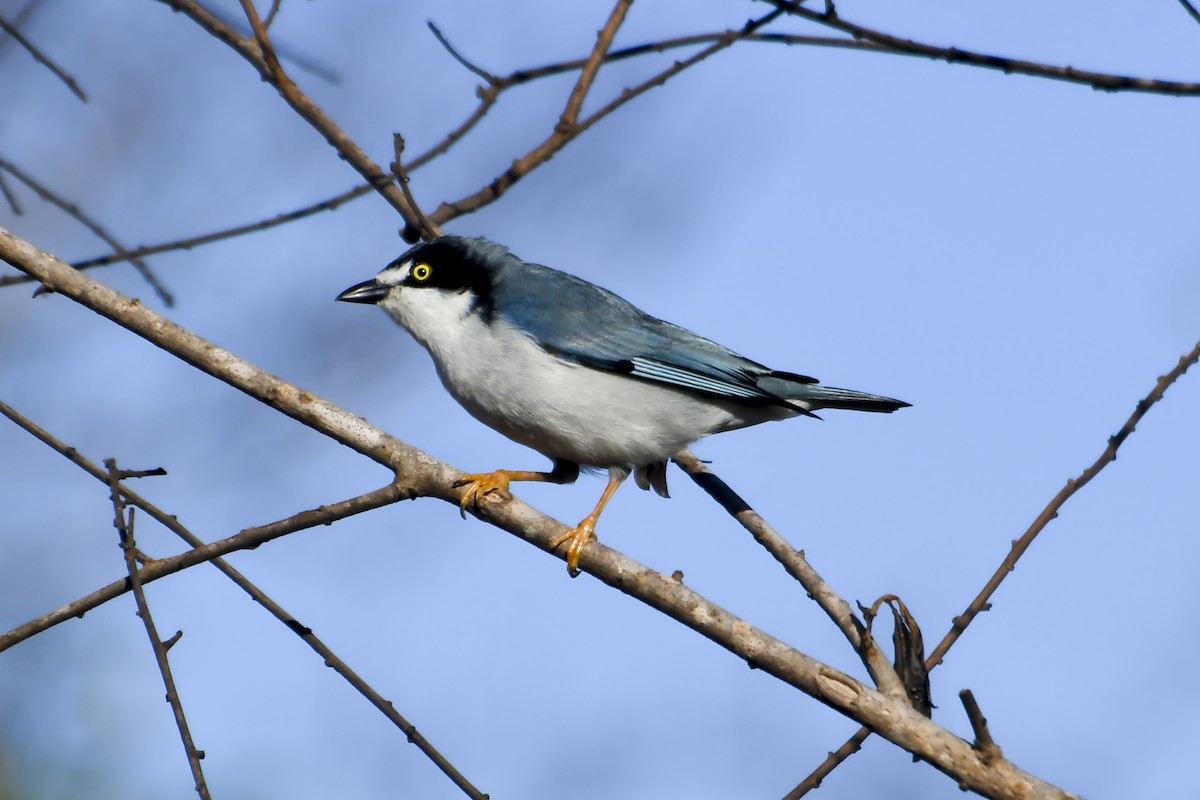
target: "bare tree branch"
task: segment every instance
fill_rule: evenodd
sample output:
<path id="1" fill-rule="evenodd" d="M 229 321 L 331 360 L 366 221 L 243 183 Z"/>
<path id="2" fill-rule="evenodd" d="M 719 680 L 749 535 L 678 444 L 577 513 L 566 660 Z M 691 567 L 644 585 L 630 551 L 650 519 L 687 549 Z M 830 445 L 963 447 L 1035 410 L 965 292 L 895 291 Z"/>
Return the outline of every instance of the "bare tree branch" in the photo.
<path id="1" fill-rule="evenodd" d="M 606 54 L 610 48 L 618 30 L 622 24 L 633 0 L 617 0 L 608 20 L 597 36 L 597 40 L 592 52 L 584 64 L 576 83 L 569 96 L 564 110 L 556 128 L 566 134 L 572 132 L 576 125 L 584 102 L 592 86 Z"/>
<path id="2" fill-rule="evenodd" d="M 394 160 L 390 166 L 391 171 L 396 175 L 401 189 L 409 205 L 413 210 L 417 220 L 417 225 L 415 229 L 410 226 L 406 227 L 403 236 L 407 242 L 414 243 L 419 239 L 429 240 L 443 235 L 443 230 L 429 220 L 411 193 L 409 174 L 403 164 L 403 154 L 405 147 L 405 142 L 401 134 L 393 133 L 394 151 Z"/>
<path id="3" fill-rule="evenodd" d="M 166 689 L 166 699 L 170 706 L 185 750 L 195 783 L 195 789 L 201 800 L 211 800 L 200 761 L 205 756 L 195 746 L 172 674 L 167 654 L 168 647 L 159 636 L 140 580 L 134 531 L 134 519 L 132 509 L 126 519 L 126 507 L 119 488 L 120 482 L 125 476 L 118 470 L 115 459 L 106 459 L 108 482 L 114 510 L 114 525 L 118 530 L 129 582 L 130 589 L 134 594 L 138 615 L 142 620 L 153 650 L 156 662 Z M 173 644 L 181 634 L 177 634 L 172 640 Z"/>
<path id="4" fill-rule="evenodd" d="M 897 54 L 906 54 L 1011 73 L 1023 74 L 1090 86 L 1095 89 L 1109 91 L 1129 91 L 1177 95 L 1200 95 L 1200 83 L 1182 82 L 1116 75 L 1056 66 L 974 52 L 953 47 L 940 47 L 902 38 L 847 21 L 836 13 L 813 11 L 795 0 L 763 0 L 787 13 L 849 34 L 857 39 L 868 41 Z"/>
<path id="5" fill-rule="evenodd" d="M 804 553 L 796 549 L 734 491 L 689 450 L 683 450 L 671 459 L 702 489 L 752 534 L 756 542 L 765 548 L 806 591 L 838 627 L 862 660 L 876 686 L 884 693 L 894 697 L 906 697 L 904 685 L 873 638 L 865 635 L 865 628 L 848 603 L 833 590 L 807 561 Z"/>
<path id="6" fill-rule="evenodd" d="M 397 711 L 392 703 L 384 698 L 341 659 L 309 628 L 300 622 L 241 573 L 219 557 L 213 557 L 210 563 L 312 648 L 330 668 L 334 670 L 405 734 L 408 740 L 423 753 L 466 794 L 474 800 L 483 800 L 488 796 L 481 792 L 404 717 Z M 109 483 L 109 473 L 97 466 L 73 448 L 68 446 L 4 402 L 0 400 L 0 414 L 5 416 L 39 440 L 103 483 Z M 109 490 L 115 490 L 126 504 L 140 509 L 196 549 L 206 544 L 180 523 L 177 517 L 166 513 L 120 482 Z"/>
<path id="7" fill-rule="evenodd" d="M 230 27 L 194 0 L 157 0 L 162 4 L 184 14 L 213 36 L 231 47 L 250 63 L 264 79 L 276 88 L 287 103 L 334 147 L 341 158 L 351 164 L 370 185 L 399 212 L 407 224 L 415 226 L 417 221 L 403 194 L 390 175 L 386 173 L 287 76 L 275 54 L 266 31 L 249 0 L 244 0 L 243 5 L 255 31 L 255 42 L 250 42 L 243 39 Z"/>
<path id="8" fill-rule="evenodd" d="M 800 652 L 732 614 L 672 578 L 652 570 L 601 543 L 592 543 L 583 554 L 582 568 L 609 585 L 662 612 L 763 670 L 866 726 L 949 775 L 960 784 L 991 797 L 1062 798 L 1075 797 L 1001 759 L 986 766 L 971 745 L 913 710 L 906 700 L 890 697 Z M 407 497 L 430 496 L 457 504 L 462 490 L 453 485 L 463 474 L 312 394 L 284 382 L 183 329 L 139 303 L 117 293 L 11 233 L 0 229 L 0 259 L 35 276 L 51 289 L 91 309 L 244 393 L 395 470 L 396 484 L 334 508 L 343 516 L 370 504 Z M 489 495 L 474 508 L 477 516 L 548 552 L 567 528 L 515 498 Z M 263 541 L 326 520 L 334 509 L 322 508 L 166 559 L 149 563 L 139 572 L 144 582 L 209 559 L 252 541 Z M 86 598 L 0 637 L 0 649 L 125 591 L 125 581 L 119 581 Z"/>
<path id="9" fill-rule="evenodd" d="M 673 65 L 633 88 L 624 90 L 619 96 L 584 120 L 575 124 L 567 134 L 557 127 L 551 136 L 524 156 L 516 159 L 506 171 L 475 193 L 450 203 L 444 203 L 430 216 L 433 223 L 444 224 L 453 219 L 476 211 L 497 199 L 516 183 L 535 169 L 545 163 L 570 142 L 596 123 L 632 100 L 653 88 L 663 85 L 674 76 L 732 45 L 780 16 L 783 12 L 775 10 L 761 18 L 749 21 L 740 31 L 729 31 L 716 43 L 683 61 L 677 61 Z"/>
<path id="10" fill-rule="evenodd" d="M 17 26 L 0 17 L 0 30 L 7 34 L 28 52 L 39 63 L 46 67 L 83 102 L 87 102 L 87 97 L 74 78 L 47 57 L 22 34 Z"/>
<path id="11" fill-rule="evenodd" d="M 14 214 L 20 216 L 23 212 L 21 205 L 5 179 L 3 172 L 0 172 L 0 192 Z"/>
<path id="12" fill-rule="evenodd" d="M 1118 450 L 1148 411 L 1163 398 L 1166 390 L 1200 359 L 1200 341 L 1190 352 L 1182 356 L 1172 370 L 1159 378 L 1150 393 L 1137 403 L 1134 411 L 1117 432 L 1109 438 L 1105 449 L 1097 459 L 1076 478 L 1070 480 L 1051 500 L 1021 537 L 1013 541 L 1009 552 L 987 583 L 962 614 L 954 618 L 951 628 L 926 659 L 927 668 L 932 669 L 941 664 L 944 657 L 973 620 L 982 612 L 990 609 L 990 599 L 1003 581 L 1015 568 L 1017 562 L 1032 544 L 1034 540 L 1057 515 L 1065 503 L 1116 458 Z M 820 784 L 824 777 L 859 749 L 872 732 L 864 726 L 837 750 L 830 753 L 819 767 L 786 796 L 785 800 L 796 800 Z"/>
<path id="13" fill-rule="evenodd" d="M 25 173 L 9 161 L 0 158 L 0 170 L 6 171 L 31 189 L 44 200 L 53 204 L 81 223 L 116 251 L 125 254 L 129 252 L 112 235 L 75 205 L 63 199 Z M 167 307 L 173 306 L 174 302 L 172 295 L 157 279 L 146 263 L 139 258 L 127 255 L 126 257 L 153 289 Z"/>
<path id="14" fill-rule="evenodd" d="M 427 26 L 441 45 L 457 62 L 469 71 L 482 78 L 490 85 L 496 85 L 500 80 L 496 76 L 471 62 L 451 45 L 436 24 L 430 21 Z M 580 61 L 576 68 L 581 67 L 584 62 Z"/>

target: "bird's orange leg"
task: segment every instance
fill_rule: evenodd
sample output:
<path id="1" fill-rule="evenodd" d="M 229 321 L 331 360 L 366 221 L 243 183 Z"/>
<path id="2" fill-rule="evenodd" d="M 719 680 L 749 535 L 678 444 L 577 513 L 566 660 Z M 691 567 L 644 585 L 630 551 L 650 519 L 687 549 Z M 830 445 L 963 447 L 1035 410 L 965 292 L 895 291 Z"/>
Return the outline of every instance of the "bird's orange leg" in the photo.
<path id="1" fill-rule="evenodd" d="M 454 482 L 455 487 L 467 486 L 460 500 L 460 511 L 464 517 L 469 506 L 475 505 L 481 497 L 495 491 L 507 491 L 511 481 L 547 482 L 559 484 L 573 483 L 579 475 L 579 466 L 566 462 L 556 462 L 552 471 L 548 472 L 499 470 L 490 473 L 466 474 Z"/>
<path id="2" fill-rule="evenodd" d="M 594 527 L 601 513 L 627 475 L 617 476 L 610 475 L 609 481 L 597 505 L 591 513 L 573 529 L 569 530 L 551 544 L 552 551 L 567 541 L 567 564 L 569 573 L 573 578 L 579 574 L 578 563 L 584 549 L 591 539 L 595 538 Z"/>

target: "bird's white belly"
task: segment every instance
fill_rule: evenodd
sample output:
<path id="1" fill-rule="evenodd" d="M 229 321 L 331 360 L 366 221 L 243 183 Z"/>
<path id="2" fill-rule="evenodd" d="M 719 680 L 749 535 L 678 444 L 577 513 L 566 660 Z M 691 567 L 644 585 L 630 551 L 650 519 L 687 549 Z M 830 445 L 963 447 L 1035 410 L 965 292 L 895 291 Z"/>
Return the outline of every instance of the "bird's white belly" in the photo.
<path id="1" fill-rule="evenodd" d="M 752 410 L 696 396 L 674 388 L 574 364 L 546 352 L 518 330 L 496 320 L 486 333 L 482 322 L 472 316 L 459 328 L 460 335 L 444 337 L 429 349 L 445 387 L 476 418 L 514 440 L 551 457 L 599 467 L 616 465 L 635 466 L 661 461 L 708 434 L 762 421 L 765 417 Z"/>

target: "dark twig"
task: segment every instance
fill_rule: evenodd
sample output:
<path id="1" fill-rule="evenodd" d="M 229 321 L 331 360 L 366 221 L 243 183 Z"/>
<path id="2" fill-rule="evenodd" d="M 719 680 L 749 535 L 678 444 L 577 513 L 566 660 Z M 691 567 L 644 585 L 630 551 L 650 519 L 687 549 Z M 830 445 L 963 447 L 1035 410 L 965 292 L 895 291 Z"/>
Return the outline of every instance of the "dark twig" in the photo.
<path id="1" fill-rule="evenodd" d="M 82 101 L 87 102 L 87 97 L 74 78 L 58 66 L 35 47 L 20 31 L 17 26 L 8 22 L 0 16 L 0 30 L 7 34 L 33 56 L 36 61 L 46 67 Z"/>
<path id="2" fill-rule="evenodd" d="M 210 563 L 312 648 L 328 666 L 338 673 L 406 735 L 408 739 L 472 799 L 481 800 L 487 796 L 477 789 L 406 719 L 384 698 L 343 661 L 309 628 L 298 622 L 293 616 L 222 558 L 212 558 Z M 0 413 L 98 480 L 109 484 L 110 474 L 0 400 Z M 180 523 L 174 515 L 169 515 L 119 482 L 115 488 L 126 503 L 142 510 L 195 549 L 206 544 Z M 161 469 L 137 473 L 121 472 L 118 477 L 161 474 Z M 180 634 L 163 644 L 169 649 Z"/>
<path id="3" fill-rule="evenodd" d="M 679 37 L 637 45 L 611 51 L 605 55 L 605 64 L 680 48 L 723 41 L 729 34 L 728 30 Z M 818 46 L 888 53 L 893 51 L 875 44 L 843 38 L 813 36 L 779 33 L 750 33 L 739 38 L 747 42 Z M 518 70 L 505 77 L 496 78 L 497 84 L 506 88 L 538 79 L 579 69 L 586 63 L 586 59 L 577 59 L 538 67 Z"/>
<path id="4" fill-rule="evenodd" d="M 1196 23 L 1200 23 L 1200 10 L 1188 0 L 1179 0 L 1181 4 Z"/>
<path id="5" fill-rule="evenodd" d="M 113 254 L 73 263 L 74 268 L 81 270 L 124 261 L 131 257 L 154 255 L 177 250 L 185 250 L 253 232 L 265 230 L 326 211 L 331 211 L 352 200 L 372 192 L 372 186 L 359 185 L 338 195 L 307 206 L 266 219 L 203 235 L 135 249 L 125 254 Z"/>
<path id="6" fill-rule="evenodd" d="M 185 15 L 211 35 L 230 46 L 254 67 L 263 79 L 271 83 L 297 114 L 322 135 L 338 154 L 363 176 L 370 185 L 402 215 L 408 225 L 416 224 L 415 215 L 389 174 L 383 171 L 355 141 L 349 136 L 295 84 L 282 68 L 268 35 L 251 1 L 242 0 L 242 6 L 254 32 L 254 41 L 243 40 L 236 31 L 195 0 L 157 0 L 165 5 Z"/>
<path id="7" fill-rule="evenodd" d="M 371 193 L 375 187 L 363 184 L 335 196 L 301 208 L 266 219 L 207 234 L 155 245 L 146 246 L 72 263 L 73 268 L 83 270 L 118 263 L 137 257 L 142 257 L 180 250 L 187 250 L 230 238 L 279 226 L 325 211 L 331 211 L 350 201 Z M 485 88 L 481 93 L 481 103 L 463 124 L 448 134 L 438 143 L 406 164 L 405 171 L 411 174 L 447 151 L 479 122 L 496 101 L 499 92 Z M 0 276 L 0 288 L 11 285 L 35 282 L 28 275 Z"/>
<path id="8" fill-rule="evenodd" d="M 1020 538 L 1013 541 L 1009 552 L 987 583 L 963 614 L 954 618 L 951 629 L 926 659 L 926 665 L 931 670 L 942 663 L 943 658 L 974 619 L 982 612 L 990 608 L 990 599 L 1003 581 L 1015 568 L 1017 562 L 1068 500 L 1116 458 L 1118 450 L 1148 411 L 1163 398 L 1166 390 L 1200 359 L 1200 341 L 1190 352 L 1181 357 L 1173 369 L 1159 378 L 1151 392 L 1137 403 L 1134 411 L 1116 434 L 1109 438 L 1107 446 L 1098 459 L 1076 478 L 1069 480 L 1066 485 L 1049 503 Z M 817 787 L 826 775 L 860 748 L 871 733 L 866 727 L 859 729 L 839 750 L 830 753 L 823 763 L 789 794 L 784 800 L 797 800 L 810 790 Z"/>
<path id="9" fill-rule="evenodd" d="M 1035 539 L 1058 514 L 1064 504 L 1095 477 L 1110 463 L 1116 460 L 1118 450 L 1149 410 L 1163 398 L 1166 390 L 1200 359 L 1200 341 L 1188 354 L 1181 357 L 1173 369 L 1158 379 L 1152 391 L 1136 405 L 1135 409 L 1116 434 L 1109 438 L 1105 449 L 1097 459 L 1076 478 L 1068 480 L 1066 484 L 1042 511 L 1020 538 L 1013 542 L 1009 553 L 984 587 L 961 616 L 954 618 L 951 628 L 926 660 L 931 665 L 937 665 L 978 614 L 988 609 L 991 597 Z"/>
<path id="10" fill-rule="evenodd" d="M 524 156 L 515 160 L 507 170 L 475 193 L 452 203 L 443 203 L 429 218 L 438 225 L 476 211 L 494 201 L 529 173 L 546 162 L 570 142 L 592 126 L 627 103 L 651 89 L 664 84 L 676 75 L 734 44 L 780 16 L 783 12 L 777 9 L 762 17 L 749 21 L 740 31 L 727 31 L 717 42 L 686 59 L 675 63 L 632 89 L 626 89 L 616 98 L 587 118 L 571 126 L 570 130 L 564 130 L 561 121 L 551 136 Z"/>
<path id="11" fill-rule="evenodd" d="M 13 27 L 20 28 L 26 24 L 36 11 L 42 4 L 44 0 L 29 0 L 10 23 Z M 0 32 L 0 51 L 7 45 L 11 38 L 2 32 Z"/>
<path id="12" fill-rule="evenodd" d="M 756 542 L 765 548 L 806 591 L 838 627 L 858 654 L 880 691 L 898 697 L 905 697 L 904 685 L 882 651 L 868 634 L 848 603 L 833 590 L 807 561 L 804 553 L 796 549 L 723 481 L 689 450 L 683 450 L 671 459 L 702 489 L 752 534 Z"/>
<path id="13" fill-rule="evenodd" d="M 1002 750 L 993 740 L 988 727 L 988 723 L 970 689 L 963 689 L 959 694 L 974 734 L 974 747 L 980 754 L 985 763 L 990 763 L 997 759 L 1002 757 Z"/>
<path id="14" fill-rule="evenodd" d="M 327 525 L 344 518 L 405 499 L 411 494 L 394 483 L 354 498 L 303 512 L 265 525 L 245 529 L 235 535 L 200 546 L 175 556 L 157 559 L 139 569 L 139 579 L 143 585 L 231 552 L 255 548 L 274 539 L 299 531 Z M 81 617 L 87 612 L 129 591 L 129 579 L 120 579 L 58 609 L 0 635 L 0 652 L 72 618 Z"/>
<path id="15" fill-rule="evenodd" d="M 131 508 L 127 519 L 125 502 L 120 489 L 121 478 L 145 474 L 155 474 L 154 471 L 138 472 L 125 472 L 118 470 L 115 459 L 106 459 L 104 463 L 107 469 L 110 494 L 114 509 L 114 525 L 118 530 L 128 576 L 129 587 L 134 594 L 138 615 L 142 620 L 151 644 L 166 690 L 166 698 L 171 707 L 180 736 L 185 749 L 195 783 L 195 789 L 201 800 L 211 800 L 200 761 L 205 755 L 195 747 L 167 657 L 167 646 L 159 636 L 148 605 L 139 573 L 136 544 L 134 537 L 134 516 Z"/>
<path id="16" fill-rule="evenodd" d="M 495 85 L 500 81 L 497 77 L 466 59 L 463 55 L 452 46 L 435 23 L 431 21 L 426 24 L 437 40 L 450 55 L 461 65 L 469 71 L 485 80 L 489 85 Z"/>
<path id="17" fill-rule="evenodd" d="M 1094 89 L 1108 91 L 1130 91 L 1178 95 L 1200 95 L 1200 83 L 1171 81 L 1109 74 L 1056 66 L 980 53 L 953 47 L 940 47 L 902 38 L 850 22 L 834 13 L 815 11 L 804 6 L 798 0 L 764 0 L 789 14 L 847 33 L 857 39 L 871 42 L 884 48 L 889 52 L 919 56 L 954 64 L 962 64 L 1001 71 L 1007 74 L 1016 73 L 1090 86 Z"/>
<path id="18" fill-rule="evenodd" d="M 0 169 L 8 172 L 19 181 L 30 188 L 44 200 L 53 204 L 81 223 L 116 251 L 123 254 L 128 254 L 127 249 L 102 227 L 83 212 L 75 205 L 63 199 L 33 179 L 9 161 L 0 158 Z M 127 258 L 154 290 L 166 306 L 170 307 L 174 305 L 173 297 L 157 279 L 143 260 L 127 256 Z"/>
<path id="19" fill-rule="evenodd" d="M 23 209 L 4 176 L 3 172 L 0 172 L 0 192 L 14 214 L 18 216 L 23 215 Z"/>

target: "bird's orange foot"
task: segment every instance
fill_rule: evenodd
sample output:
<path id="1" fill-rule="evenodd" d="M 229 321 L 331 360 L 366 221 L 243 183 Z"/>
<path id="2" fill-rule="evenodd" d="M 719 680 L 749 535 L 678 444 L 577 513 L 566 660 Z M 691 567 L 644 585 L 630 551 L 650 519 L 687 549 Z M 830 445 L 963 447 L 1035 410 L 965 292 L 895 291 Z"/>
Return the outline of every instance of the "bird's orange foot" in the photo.
<path id="1" fill-rule="evenodd" d="M 508 492 L 511 479 L 510 474 L 504 470 L 499 470 L 491 473 L 475 474 L 468 474 L 455 481 L 454 487 L 467 486 L 460 500 L 460 512 L 465 519 L 467 508 L 476 505 L 480 497 L 496 491 Z"/>
<path id="2" fill-rule="evenodd" d="M 551 550 L 556 549 L 565 542 L 567 543 L 567 561 L 568 571 L 572 578 L 581 574 L 578 568 L 579 560 L 586 545 L 595 537 L 594 530 L 595 520 L 590 517 L 581 522 L 576 528 L 569 530 L 551 544 Z"/>

